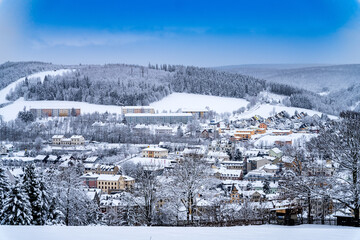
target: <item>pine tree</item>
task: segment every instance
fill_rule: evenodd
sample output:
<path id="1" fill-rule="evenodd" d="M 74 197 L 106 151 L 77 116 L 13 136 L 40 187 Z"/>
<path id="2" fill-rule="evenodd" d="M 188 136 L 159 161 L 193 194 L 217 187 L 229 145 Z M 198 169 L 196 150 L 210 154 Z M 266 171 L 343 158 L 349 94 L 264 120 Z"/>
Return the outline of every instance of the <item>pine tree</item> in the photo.
<path id="1" fill-rule="evenodd" d="M 6 172 L 6 170 L 0 164 L 0 209 L 4 208 L 3 207 L 4 201 L 8 192 L 10 187 L 8 179 Z"/>
<path id="2" fill-rule="evenodd" d="M 41 216 L 38 222 L 38 224 L 43 225 L 47 222 L 47 219 L 49 215 L 49 211 L 50 207 L 49 201 L 48 190 L 45 182 L 43 178 L 40 178 L 39 184 L 40 188 L 39 189 L 41 194 L 40 197 L 41 207 L 40 205 L 41 211 Z"/>
<path id="3" fill-rule="evenodd" d="M 269 194 L 270 192 L 270 184 L 268 180 L 265 180 L 263 184 L 263 190 L 265 194 Z"/>
<path id="4" fill-rule="evenodd" d="M 0 217 L 2 225 L 30 225 L 32 221 L 31 207 L 26 194 L 24 194 L 21 183 L 17 181 L 14 186 L 12 186 L 10 190 L 8 195 L 5 200 L 3 209 L 2 209 Z"/>
<path id="5" fill-rule="evenodd" d="M 38 175 L 36 174 L 35 169 L 35 164 L 31 164 L 26 167 L 25 172 L 23 179 L 23 188 L 26 195 L 28 196 L 31 208 L 32 216 L 32 224 L 38 225 L 42 224 L 42 193 L 40 188 L 41 188 Z"/>
<path id="6" fill-rule="evenodd" d="M 64 217 L 63 213 L 59 210 L 57 208 L 57 204 L 58 206 L 55 196 L 51 201 L 49 205 L 48 213 L 47 218 L 47 222 L 45 223 L 50 225 L 57 224 L 63 224 L 63 222 L 62 220 Z"/>

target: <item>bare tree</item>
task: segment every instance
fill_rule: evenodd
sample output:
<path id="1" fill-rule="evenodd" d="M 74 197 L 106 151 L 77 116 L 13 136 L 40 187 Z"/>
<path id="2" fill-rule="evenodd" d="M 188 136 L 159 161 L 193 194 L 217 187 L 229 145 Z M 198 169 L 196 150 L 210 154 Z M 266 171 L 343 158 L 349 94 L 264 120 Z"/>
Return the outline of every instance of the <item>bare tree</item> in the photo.
<path id="1" fill-rule="evenodd" d="M 216 180 L 213 178 L 211 178 L 211 170 L 209 164 L 203 159 L 197 156 L 191 156 L 184 159 L 178 164 L 174 167 L 173 173 L 172 180 L 169 186 L 171 190 L 177 197 L 180 201 L 182 205 L 186 210 L 186 218 L 187 224 L 194 224 L 194 215 L 196 211 L 196 202 L 197 198 L 205 197 L 209 193 L 209 189 L 214 186 Z"/>
<path id="2" fill-rule="evenodd" d="M 323 127 L 318 138 L 313 140 L 312 145 L 318 150 L 321 155 L 329 157 L 337 169 L 333 176 L 329 189 L 331 192 L 331 197 L 339 202 L 344 206 L 352 210 L 354 215 L 354 226 L 359 227 L 360 190 L 360 113 L 348 111 L 340 113 L 341 121 L 333 121 Z"/>

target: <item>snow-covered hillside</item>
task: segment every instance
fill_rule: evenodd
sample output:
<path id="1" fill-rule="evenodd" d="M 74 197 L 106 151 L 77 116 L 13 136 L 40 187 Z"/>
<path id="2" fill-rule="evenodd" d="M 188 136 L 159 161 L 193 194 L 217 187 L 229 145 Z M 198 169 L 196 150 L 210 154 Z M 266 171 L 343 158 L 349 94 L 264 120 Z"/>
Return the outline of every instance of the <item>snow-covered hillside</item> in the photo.
<path id="1" fill-rule="evenodd" d="M 0 226 L 0 239 L 5 240 L 46 240 L 50 239 L 55 240 L 71 239 L 88 240 L 111 239 L 132 240 L 181 240 L 185 239 L 190 240 L 216 240 L 220 239 L 233 240 L 270 240 L 281 239 L 304 240 L 336 240 L 341 239 L 356 240 L 360 239 L 360 232 L 357 228 L 333 226 L 315 225 L 304 225 L 288 227 L 284 226 L 266 225 L 260 226 L 222 227 L 218 228 L 214 227 L 118 227 L 92 226 L 71 227 L 59 226 Z"/>
<path id="2" fill-rule="evenodd" d="M 179 109 L 204 109 L 208 107 L 212 110 L 216 111 L 218 113 L 231 112 L 238 109 L 242 107 L 246 107 L 249 102 L 244 99 L 226 97 L 222 97 L 205 95 L 198 94 L 178 93 L 173 93 L 157 102 L 151 103 L 150 105 L 160 112 L 164 110 L 176 112 Z"/>
<path id="3" fill-rule="evenodd" d="M 50 75 L 51 76 L 61 75 L 68 72 L 73 71 L 70 69 L 58 69 L 60 70 L 48 71 L 40 72 L 30 75 L 26 78 L 30 79 L 28 80 L 33 79 L 39 78 L 43 81 L 45 77 L 46 76 Z M 25 77 L 23 77 L 10 84 L 6 87 L 0 90 L 0 104 L 6 103 L 9 102 L 6 98 L 7 94 L 12 90 L 20 83 L 25 80 Z"/>

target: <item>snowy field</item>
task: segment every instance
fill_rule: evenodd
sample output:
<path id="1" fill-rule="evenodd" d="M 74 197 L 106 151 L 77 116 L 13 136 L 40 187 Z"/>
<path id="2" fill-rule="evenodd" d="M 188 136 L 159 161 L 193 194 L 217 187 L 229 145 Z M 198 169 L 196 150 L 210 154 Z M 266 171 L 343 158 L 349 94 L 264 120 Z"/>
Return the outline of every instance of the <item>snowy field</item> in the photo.
<path id="1" fill-rule="evenodd" d="M 258 115 L 262 117 L 266 118 L 270 117 L 275 108 L 275 112 L 279 112 L 284 111 L 288 112 L 290 115 L 294 115 L 295 111 L 307 113 L 308 115 L 312 116 L 316 114 L 320 117 L 322 113 L 317 111 L 302 108 L 290 107 L 283 106 L 279 105 L 261 104 L 262 105 L 257 105 L 248 111 L 245 112 L 237 116 L 238 119 L 244 119 L 253 117 L 254 115 Z M 328 115 L 330 119 L 335 119 L 338 117 L 334 116 Z"/>
<path id="2" fill-rule="evenodd" d="M 231 113 L 236 110 L 242 107 L 246 107 L 249 102 L 244 99 L 226 97 L 222 97 L 205 95 L 196 94 L 180 93 L 172 93 L 161 100 L 150 104 L 150 105 L 160 112 L 164 110 L 168 111 L 170 110 L 174 112 L 180 109 L 204 109 L 208 107 L 212 110 L 216 111 L 218 113 L 230 112 Z"/>
<path id="3" fill-rule="evenodd" d="M 61 70 L 57 70 L 40 72 L 27 76 L 28 80 L 33 79 L 40 78 L 42 82 L 44 80 L 45 76 L 51 76 L 62 75 L 65 73 L 67 73 L 72 71 L 74 70 L 68 69 L 59 69 Z M 0 104 L 1 104 L 9 102 L 10 101 L 6 100 L 6 95 L 20 83 L 25 80 L 25 77 L 24 77 L 17 80 L 10 84 L 6 87 L 0 90 Z"/>
<path id="4" fill-rule="evenodd" d="M 83 240 L 115 239 L 128 240 L 200 240 L 217 240 L 221 239 L 228 240 L 276 240 L 280 239 L 299 240 L 360 240 L 360 232 L 358 228 L 332 226 L 310 225 L 305 225 L 289 227 L 284 226 L 264 225 L 262 226 L 222 227 L 221 228 L 211 227 L 121 227 L 107 227 L 97 226 L 75 227 L 39 226 L 0 226 L 0 239 L 3 240 L 65 240 L 72 240 L 70 239 Z"/>

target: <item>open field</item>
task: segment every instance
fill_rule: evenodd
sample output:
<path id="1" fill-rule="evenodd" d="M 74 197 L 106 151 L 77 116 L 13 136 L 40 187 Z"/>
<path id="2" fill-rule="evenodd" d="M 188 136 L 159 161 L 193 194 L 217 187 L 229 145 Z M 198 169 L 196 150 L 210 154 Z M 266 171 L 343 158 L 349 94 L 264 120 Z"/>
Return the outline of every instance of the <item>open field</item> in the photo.
<path id="1" fill-rule="evenodd" d="M 356 240 L 360 239 L 360 232 L 358 228 L 334 226 L 308 225 L 295 226 L 289 227 L 285 226 L 263 225 L 261 226 L 218 227 L 117 227 L 95 226 L 76 227 L 54 226 L 0 226 L 0 239 L 5 240 L 21 240 L 25 239 L 30 240 L 62 240 L 66 239 L 87 240 L 113 239 L 130 240 L 178 240 L 182 239 L 191 240 L 216 240 L 220 239 L 233 240 L 275 240 L 280 239 L 303 240 Z"/>

